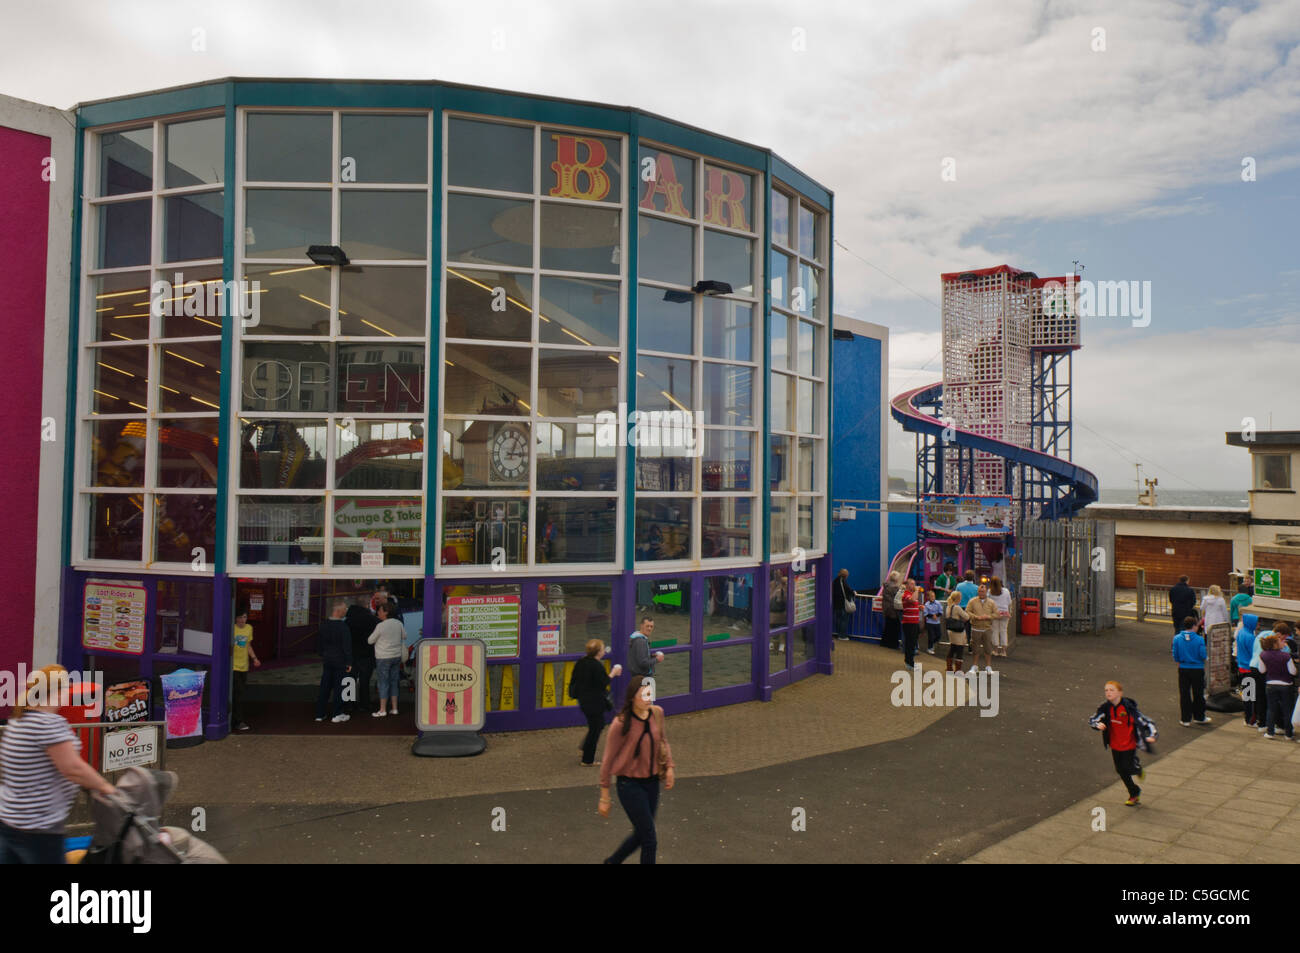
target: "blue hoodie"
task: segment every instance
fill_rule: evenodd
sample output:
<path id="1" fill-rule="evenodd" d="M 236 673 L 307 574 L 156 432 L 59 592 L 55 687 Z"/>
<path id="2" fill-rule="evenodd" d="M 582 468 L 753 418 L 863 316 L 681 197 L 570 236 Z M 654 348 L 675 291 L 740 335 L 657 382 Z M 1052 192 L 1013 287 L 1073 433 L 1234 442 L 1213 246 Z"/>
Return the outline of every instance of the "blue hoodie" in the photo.
<path id="1" fill-rule="evenodd" d="M 1206 649 L 1203 637 L 1191 630 L 1184 630 L 1175 636 L 1172 645 L 1172 656 L 1178 663 L 1180 669 L 1202 669 L 1206 658 Z"/>
<path id="2" fill-rule="evenodd" d="M 1252 659 L 1255 648 L 1257 616 L 1253 614 L 1243 613 L 1241 617 L 1241 623 L 1236 633 L 1236 655 L 1238 669 L 1252 669 Z"/>

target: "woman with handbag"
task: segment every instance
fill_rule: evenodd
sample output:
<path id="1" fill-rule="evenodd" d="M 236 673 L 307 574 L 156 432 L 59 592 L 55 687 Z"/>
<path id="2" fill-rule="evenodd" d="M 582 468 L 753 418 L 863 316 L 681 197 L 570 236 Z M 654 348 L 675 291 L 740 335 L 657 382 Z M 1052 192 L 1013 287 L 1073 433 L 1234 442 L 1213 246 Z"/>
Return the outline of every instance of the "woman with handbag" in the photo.
<path id="1" fill-rule="evenodd" d="M 608 819 L 611 810 L 610 777 L 616 777 L 619 800 L 634 828 L 633 832 L 604 863 L 620 864 L 639 847 L 642 864 L 655 864 L 657 844 L 655 820 L 659 796 L 659 781 L 663 778 L 665 790 L 675 785 L 675 769 L 664 728 L 665 715 L 662 708 L 652 703 L 653 693 L 651 684 L 643 684 L 642 676 L 635 676 L 630 680 L 623 709 L 613 722 L 607 739 L 600 779 L 599 814 Z"/>
<path id="2" fill-rule="evenodd" d="M 79 756 L 81 742 L 58 711 L 60 696 L 68 694 L 68 672 L 60 665 L 48 665 L 29 675 L 0 741 L 0 770 L 5 782 L 0 788 L 0 864 L 64 864 L 64 824 L 80 787 L 103 794 L 112 794 L 116 788 Z"/>
<path id="3" fill-rule="evenodd" d="M 612 678 L 621 674 L 623 666 L 615 664 L 608 674 L 601 662 L 606 653 L 604 643 L 597 638 L 586 642 L 586 656 L 575 664 L 568 688 L 568 695 L 578 701 L 581 710 L 587 719 L 588 729 L 582 748 L 582 766 L 593 766 L 600 763 L 594 760 L 598 738 L 604 726 L 605 713 L 613 707 L 608 695 Z"/>
<path id="4" fill-rule="evenodd" d="M 948 597 L 943 613 L 944 627 L 948 634 L 949 648 L 946 664 L 946 671 L 962 672 L 964 667 L 963 657 L 967 642 L 966 625 L 970 615 L 960 606 L 962 594 L 954 590 Z"/>
<path id="5" fill-rule="evenodd" d="M 850 615 L 856 611 L 855 594 L 848 582 L 849 573 L 847 568 L 841 568 L 832 586 L 832 605 L 834 616 L 834 635 L 843 642 L 848 640 L 847 629 Z"/>

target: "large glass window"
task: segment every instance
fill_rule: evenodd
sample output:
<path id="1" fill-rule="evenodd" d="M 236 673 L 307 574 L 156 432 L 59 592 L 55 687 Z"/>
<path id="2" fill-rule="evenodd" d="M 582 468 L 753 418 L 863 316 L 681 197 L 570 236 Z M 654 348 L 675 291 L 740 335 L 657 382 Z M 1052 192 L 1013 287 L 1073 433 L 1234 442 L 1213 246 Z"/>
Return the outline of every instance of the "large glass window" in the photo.
<path id="1" fill-rule="evenodd" d="M 798 196 L 774 187 L 771 200 L 773 246 L 768 260 L 772 309 L 769 327 L 771 352 L 770 401 L 769 487 L 771 492 L 770 545 L 773 557 L 801 548 L 806 551 L 826 549 L 823 515 L 825 511 L 825 369 L 828 358 L 829 323 L 828 302 L 822 291 L 825 283 L 825 242 L 826 214 Z"/>
<path id="2" fill-rule="evenodd" d="M 1254 489 L 1291 489 L 1291 457 L 1287 454 L 1254 453 L 1253 457 L 1254 467 Z"/>
<path id="3" fill-rule="evenodd" d="M 413 573 L 423 564 L 426 381 L 429 298 L 430 124 L 429 113 L 339 111 L 304 113 L 253 112 L 246 115 L 243 252 L 239 271 L 259 300 L 256 314 L 240 323 L 239 447 L 237 560 L 240 564 L 313 565 Z M 310 245 L 337 245 L 349 259 L 346 267 L 316 264 L 305 256 Z"/>
<path id="4" fill-rule="evenodd" d="M 225 146 L 224 117 L 199 117 L 92 133 L 86 180 L 86 216 L 93 242 L 83 283 L 78 440 L 80 505 L 77 510 L 76 559 L 171 565 L 211 571 L 216 535 L 217 418 L 222 393 L 221 331 L 242 295 L 222 282 Z"/>
<path id="5" fill-rule="evenodd" d="M 637 559 L 646 562 L 678 558 L 713 559 L 752 557 L 757 484 L 749 474 L 758 423 L 754 411 L 761 376 L 754 362 L 758 232 L 753 195 L 758 176 L 642 142 L 639 155 L 638 222 L 637 410 L 671 420 L 684 439 L 643 441 L 637 449 Z M 645 436 L 662 436 L 663 427 L 641 426 Z M 709 294 L 695 292 L 699 282 L 711 282 Z M 696 498 L 680 497 L 682 491 L 695 492 Z"/>
<path id="6" fill-rule="evenodd" d="M 612 564 L 617 557 L 622 457 L 614 427 L 601 422 L 617 413 L 621 396 L 625 285 L 622 171 L 627 160 L 622 139 L 539 126 L 449 116 L 446 121 L 446 229 L 444 269 L 440 482 L 448 497 L 441 514 L 443 565 Z"/>

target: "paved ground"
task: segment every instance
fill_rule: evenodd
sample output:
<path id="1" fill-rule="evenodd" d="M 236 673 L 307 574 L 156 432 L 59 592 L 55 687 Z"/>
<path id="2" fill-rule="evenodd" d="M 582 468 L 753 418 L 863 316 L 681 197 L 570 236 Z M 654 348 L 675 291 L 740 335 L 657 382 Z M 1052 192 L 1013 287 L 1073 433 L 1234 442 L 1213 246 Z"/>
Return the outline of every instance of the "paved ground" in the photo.
<path id="1" fill-rule="evenodd" d="M 661 862 L 949 862 L 967 860 L 1042 822 L 1068 826 L 1056 816 L 1084 805 L 1108 804 L 1111 833 L 1144 817 L 1157 824 L 1169 779 L 1182 776 L 1186 789 L 1169 792 L 1170 804 L 1186 803 L 1198 784 L 1208 797 L 1270 791 L 1269 783 L 1300 784 L 1279 761 L 1300 747 L 1257 740 L 1219 715 L 1220 730 L 1179 727 L 1166 626 L 1127 623 L 1100 636 L 1022 638 L 1002 665 L 998 717 L 981 718 L 977 709 L 894 707 L 890 674 L 901 667 L 901 655 L 875 645 L 838 643 L 835 675 L 813 677 L 776 693 L 774 701 L 673 717 L 668 725 L 681 780 L 662 797 L 659 820 Z M 488 735 L 488 752 L 474 759 L 414 759 L 407 739 L 243 735 L 168 754 L 181 780 L 167 820 L 181 823 L 195 805 L 206 810 L 207 838 L 234 860 L 248 862 L 439 861 L 452 862 L 591 862 L 604 856 L 629 830 L 618 808 L 609 821 L 596 816 L 596 772 L 577 765 L 581 729 Z M 1163 731 L 1139 815 L 1125 819 L 1110 758 L 1086 723 L 1108 678 L 1119 678 Z M 796 807 L 806 813 L 806 830 L 792 830 Z M 1207 745 L 1203 756 L 1180 753 L 1190 742 Z M 1090 829 L 1063 853 L 1084 849 Z M 1234 791 L 1217 771 L 1245 781 Z M 1215 747 L 1221 734 L 1233 750 Z"/>
<path id="2" fill-rule="evenodd" d="M 970 858 L 973 863 L 1123 863 L 1130 864 L 1223 863 L 1226 857 L 1238 863 L 1295 863 L 1294 840 L 1300 833 L 1300 746 L 1281 739 L 1268 741 L 1240 721 L 1223 719 L 1224 724 L 1154 763 L 1143 783 L 1142 805 L 1132 809 L 1122 805 L 1127 793 L 1119 780 L 1106 789 Z"/>

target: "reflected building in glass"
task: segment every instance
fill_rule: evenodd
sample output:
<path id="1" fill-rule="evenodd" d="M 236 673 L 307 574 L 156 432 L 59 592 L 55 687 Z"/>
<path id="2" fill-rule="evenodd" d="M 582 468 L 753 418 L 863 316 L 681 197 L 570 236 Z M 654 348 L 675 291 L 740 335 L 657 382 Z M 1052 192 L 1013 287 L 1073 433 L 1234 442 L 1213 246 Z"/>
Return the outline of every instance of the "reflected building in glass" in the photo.
<path id="1" fill-rule="evenodd" d="M 231 80 L 83 105 L 77 110 L 81 177 L 70 421 L 77 439 L 65 492 L 71 535 L 61 627 L 63 663 L 84 668 L 90 654 L 113 677 L 152 677 L 181 666 L 209 670 L 205 724 L 210 737 L 229 730 L 227 639 L 235 611 L 248 611 L 260 657 L 286 667 L 311 661 L 315 631 L 334 598 L 367 599 L 380 581 L 398 596 L 410 636 L 481 636 L 490 644 L 489 728 L 504 729 L 580 724 L 566 675 L 594 637 L 624 661 L 628 637 L 644 615 L 655 617 L 659 696 L 670 713 L 763 698 L 794 679 L 830 670 L 828 460 L 832 194 L 770 151 L 641 111 L 434 83 Z M 88 579 L 137 584 L 148 600 L 145 644 L 109 653 L 83 644 L 84 592 Z"/>

